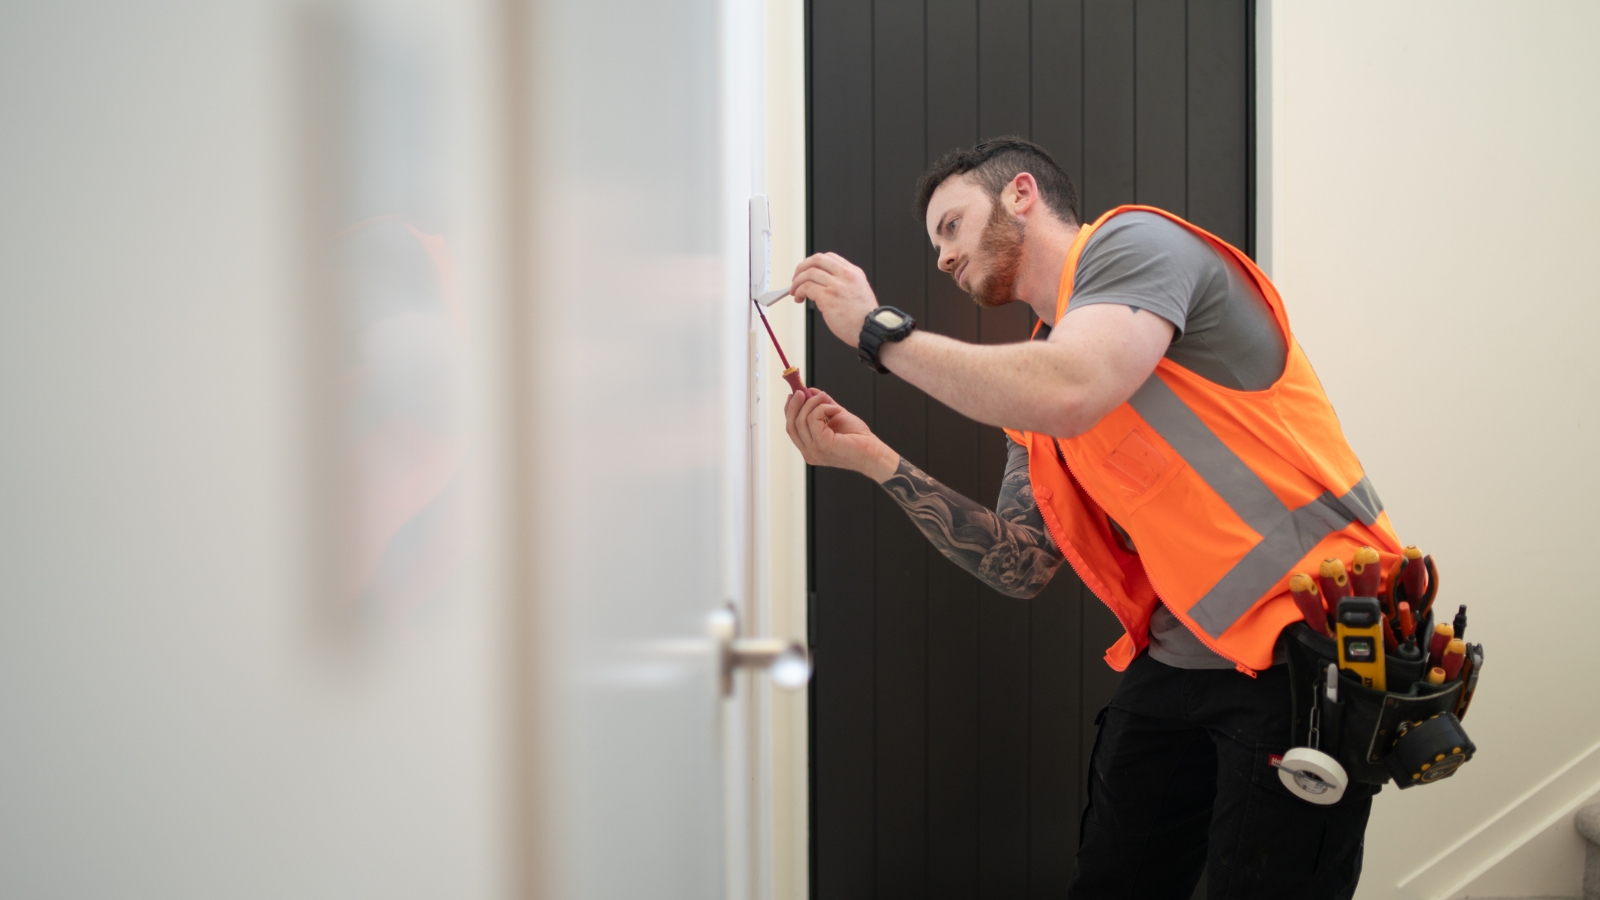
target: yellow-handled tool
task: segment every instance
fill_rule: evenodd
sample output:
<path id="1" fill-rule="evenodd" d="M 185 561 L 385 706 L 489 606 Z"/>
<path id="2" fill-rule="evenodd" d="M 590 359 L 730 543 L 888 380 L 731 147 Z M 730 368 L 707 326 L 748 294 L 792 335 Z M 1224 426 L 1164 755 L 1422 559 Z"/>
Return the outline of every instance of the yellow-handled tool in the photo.
<path id="1" fill-rule="evenodd" d="M 1339 601 L 1335 619 L 1340 669 L 1356 676 L 1367 687 L 1381 691 L 1386 690 L 1386 680 L 1382 631 L 1384 627 L 1382 611 L 1378 599 L 1369 597 L 1347 597 Z"/>

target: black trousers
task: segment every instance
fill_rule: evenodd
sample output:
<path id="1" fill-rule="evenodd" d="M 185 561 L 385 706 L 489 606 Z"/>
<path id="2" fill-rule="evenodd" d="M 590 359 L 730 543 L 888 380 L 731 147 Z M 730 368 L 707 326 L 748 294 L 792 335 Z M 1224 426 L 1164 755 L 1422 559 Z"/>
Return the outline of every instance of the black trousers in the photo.
<path id="1" fill-rule="evenodd" d="M 1067 896 L 1076 900 L 1140 898 L 1190 900 L 1203 870 L 1207 873 L 1206 900 L 1349 898 L 1354 894 L 1362 863 L 1363 837 L 1375 787 L 1352 783 L 1338 804 L 1321 807 L 1296 798 L 1283 787 L 1269 757 L 1289 748 L 1291 711 L 1287 666 L 1275 666 L 1253 678 L 1233 670 L 1189 670 L 1166 666 L 1145 653 L 1132 662 L 1109 706 L 1099 714 L 1075 873 Z"/>

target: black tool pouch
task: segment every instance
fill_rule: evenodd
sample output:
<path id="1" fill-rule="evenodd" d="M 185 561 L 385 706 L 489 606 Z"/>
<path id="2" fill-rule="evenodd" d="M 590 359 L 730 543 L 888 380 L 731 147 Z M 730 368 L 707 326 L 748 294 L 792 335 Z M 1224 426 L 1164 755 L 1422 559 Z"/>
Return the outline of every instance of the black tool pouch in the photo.
<path id="1" fill-rule="evenodd" d="M 1385 683 L 1398 690 L 1378 691 L 1348 677 L 1338 678 L 1337 702 L 1328 699 L 1324 683 L 1329 664 L 1339 662 L 1335 640 L 1317 633 L 1300 621 L 1285 629 L 1292 694 L 1293 727 L 1292 744 L 1312 746 L 1312 702 L 1320 707 L 1320 749 L 1337 759 L 1353 782 L 1380 784 L 1393 780 L 1402 789 L 1433 780 L 1398 777 L 1386 763 L 1397 737 L 1407 724 L 1425 721 L 1438 714 L 1453 713 L 1459 706 L 1463 685 L 1460 680 L 1443 685 L 1430 685 L 1422 678 L 1425 661 L 1407 661 L 1390 654 L 1385 657 Z M 1431 617 L 1417 633 L 1430 634 Z M 1471 758 L 1471 742 L 1467 742 L 1466 758 Z"/>

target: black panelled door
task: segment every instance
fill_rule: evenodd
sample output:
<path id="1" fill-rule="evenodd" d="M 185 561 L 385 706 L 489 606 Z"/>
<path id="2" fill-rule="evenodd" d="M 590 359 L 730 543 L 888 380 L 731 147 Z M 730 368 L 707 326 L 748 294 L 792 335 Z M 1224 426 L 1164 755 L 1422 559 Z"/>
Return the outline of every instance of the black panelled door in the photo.
<path id="1" fill-rule="evenodd" d="M 1113 616 L 1065 566 L 1041 597 L 1023 602 L 990 592 L 931 548 L 887 495 L 859 474 L 815 468 L 810 476 L 811 640 L 816 653 L 811 729 L 813 897 L 825 898 L 1062 896 L 1072 869 L 1095 718 L 1119 680 L 1101 657 L 1121 633 Z M 836 251 L 866 269 L 882 303 L 904 308 L 929 330 L 972 342 L 1026 340 L 1033 321 L 1023 304 L 982 312 L 939 271 L 912 202 L 915 178 L 940 153 L 993 136 L 1019 134 L 1044 145 L 1075 180 L 1089 221 L 1116 204 L 1137 202 L 1169 209 L 1248 251 L 1253 244 L 1253 15 L 1248 0 L 810 0 L 808 12 L 809 221 L 811 250 Z M 896 378 L 872 374 L 812 312 L 809 352 L 814 382 L 863 418 L 904 457 L 952 487 L 992 505 L 1004 463 L 1004 434 L 959 416 Z"/>

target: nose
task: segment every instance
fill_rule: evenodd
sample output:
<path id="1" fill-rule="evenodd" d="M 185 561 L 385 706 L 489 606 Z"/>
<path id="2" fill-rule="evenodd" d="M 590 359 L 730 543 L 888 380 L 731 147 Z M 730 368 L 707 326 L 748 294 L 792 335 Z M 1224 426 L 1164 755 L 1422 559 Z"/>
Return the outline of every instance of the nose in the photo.
<path id="1" fill-rule="evenodd" d="M 942 247 L 938 261 L 938 267 L 941 271 L 952 275 L 955 261 L 955 254 L 952 249 Z"/>

